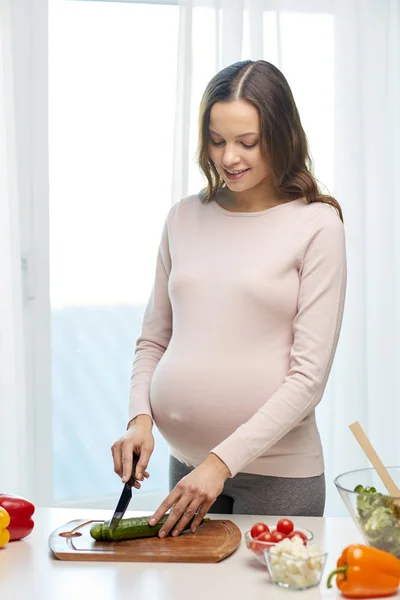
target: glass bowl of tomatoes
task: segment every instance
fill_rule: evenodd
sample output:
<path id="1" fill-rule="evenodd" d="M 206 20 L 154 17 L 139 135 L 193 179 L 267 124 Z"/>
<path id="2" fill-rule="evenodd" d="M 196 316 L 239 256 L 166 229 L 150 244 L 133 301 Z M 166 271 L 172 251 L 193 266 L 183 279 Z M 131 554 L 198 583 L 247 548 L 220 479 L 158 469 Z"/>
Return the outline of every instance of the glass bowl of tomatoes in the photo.
<path id="1" fill-rule="evenodd" d="M 244 538 L 247 547 L 253 555 L 262 565 L 267 566 L 265 551 L 286 538 L 290 539 L 296 536 L 302 539 L 305 545 L 313 539 L 313 533 L 306 529 L 298 527 L 290 519 L 282 518 L 274 525 L 269 525 L 263 522 L 256 522 L 249 531 L 245 532 Z"/>

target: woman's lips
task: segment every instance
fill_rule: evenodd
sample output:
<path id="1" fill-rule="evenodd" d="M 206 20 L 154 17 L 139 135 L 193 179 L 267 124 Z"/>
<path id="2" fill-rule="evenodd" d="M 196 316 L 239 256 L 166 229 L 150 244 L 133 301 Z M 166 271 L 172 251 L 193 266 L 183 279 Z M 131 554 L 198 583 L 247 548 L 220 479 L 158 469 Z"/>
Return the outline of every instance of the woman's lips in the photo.
<path id="1" fill-rule="evenodd" d="M 236 181 L 242 178 L 250 169 L 248 168 L 249 169 L 242 170 L 238 173 L 231 173 L 225 169 L 223 169 L 225 175 L 227 179 L 228 179 L 231 181 Z"/>

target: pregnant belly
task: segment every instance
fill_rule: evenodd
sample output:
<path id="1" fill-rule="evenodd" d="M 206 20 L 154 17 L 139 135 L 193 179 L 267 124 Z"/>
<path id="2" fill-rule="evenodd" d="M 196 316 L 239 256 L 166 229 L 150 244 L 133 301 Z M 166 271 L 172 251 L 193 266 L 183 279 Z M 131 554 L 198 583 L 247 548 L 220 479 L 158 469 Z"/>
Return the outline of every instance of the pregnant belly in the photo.
<path id="1" fill-rule="evenodd" d="M 248 360 L 245 367 L 242 360 L 236 364 L 230 357 L 229 365 L 218 363 L 212 360 L 207 360 L 200 365 L 198 359 L 196 363 L 186 360 L 176 361 L 166 353 L 154 373 L 151 390 L 151 403 L 154 420 L 159 431 L 170 445 L 181 453 L 188 456 L 202 458 L 213 448 L 229 436 L 241 425 L 253 416 L 284 379 L 286 371 L 284 367 L 272 370 L 264 365 L 258 365 Z"/>

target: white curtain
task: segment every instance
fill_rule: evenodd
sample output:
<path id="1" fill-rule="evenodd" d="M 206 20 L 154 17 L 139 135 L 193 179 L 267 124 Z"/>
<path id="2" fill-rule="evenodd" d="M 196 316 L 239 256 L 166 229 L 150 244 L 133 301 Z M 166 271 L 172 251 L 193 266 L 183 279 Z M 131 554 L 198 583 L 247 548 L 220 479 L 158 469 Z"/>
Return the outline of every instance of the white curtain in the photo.
<path id="1" fill-rule="evenodd" d="M 324 415 L 331 428 L 324 427 L 328 472 L 331 478 L 346 469 L 370 466 L 361 454 L 346 425 L 358 419 L 386 465 L 400 465 L 400 446 L 398 435 L 398 425 L 400 421 L 400 350 L 400 220 L 398 175 L 400 168 L 400 4 L 399 0 L 340 1 L 335 4 L 335 181 L 335 193 L 343 205 L 347 235 L 349 271 L 348 293 L 341 340 Z"/>
<path id="2" fill-rule="evenodd" d="M 50 405 L 49 382 L 43 380 L 41 365 L 48 359 L 48 353 L 41 351 L 50 347 L 46 298 L 48 297 L 46 216 L 48 208 L 47 155 L 47 88 L 46 84 L 47 40 L 46 22 L 47 16 L 47 0 L 0 0 L 0 421 L 1 433 L 0 488 L 2 492 L 25 495 L 37 504 L 47 504 L 50 498 L 51 478 L 51 459 L 49 448 L 51 414 L 48 409 Z"/>
<path id="3" fill-rule="evenodd" d="M 339 200 L 344 212 L 349 270 L 347 299 L 341 338 L 326 393 L 317 413 L 325 453 L 327 486 L 326 515 L 347 514 L 333 485 L 333 478 L 343 471 L 370 466 L 347 426 L 356 420 L 360 422 L 386 465 L 400 465 L 400 444 L 397 439 L 400 418 L 400 350 L 400 197 L 397 179 L 400 166 L 400 0 L 277 1 L 255 0 L 180 0 L 180 21 L 173 201 L 200 188 L 201 181 L 194 162 L 198 106 L 204 86 L 216 71 L 229 64 L 245 58 L 268 60 L 280 68 L 288 79 L 298 104 L 315 161 L 317 176 Z"/>
<path id="4" fill-rule="evenodd" d="M 341 202 L 345 218 L 349 270 L 347 299 L 341 337 L 326 395 L 317 412 L 325 453 L 328 490 L 326 514 L 346 514 L 331 481 L 339 472 L 368 465 L 347 426 L 358 419 L 386 464 L 400 464 L 400 446 L 398 442 L 400 338 L 400 200 L 396 177 L 400 167 L 400 0 L 179 0 L 180 20 L 174 161 L 173 201 L 199 189 L 201 181 L 194 159 L 197 136 L 197 113 L 201 94 L 208 80 L 222 67 L 243 58 L 263 58 L 277 65 L 287 77 L 295 95 L 310 142 L 318 177 Z M 0 0 L 0 437 L 0 490 L 24 494 L 41 505 L 51 502 L 51 392 L 47 374 L 49 369 L 48 200 L 47 113 L 47 0 Z"/>
<path id="5" fill-rule="evenodd" d="M 27 399 L 24 353 L 24 337 L 20 226 L 20 212 L 17 175 L 17 158 L 15 116 L 15 98 L 14 91 L 11 13 L 11 1 L 3 0 L 0 4 L 0 142 L 0 342 L 0 392 L 1 438 L 0 485 L 2 491 L 8 490 L 12 493 L 20 493 L 27 490 L 24 483 L 28 453 L 26 431 Z"/>

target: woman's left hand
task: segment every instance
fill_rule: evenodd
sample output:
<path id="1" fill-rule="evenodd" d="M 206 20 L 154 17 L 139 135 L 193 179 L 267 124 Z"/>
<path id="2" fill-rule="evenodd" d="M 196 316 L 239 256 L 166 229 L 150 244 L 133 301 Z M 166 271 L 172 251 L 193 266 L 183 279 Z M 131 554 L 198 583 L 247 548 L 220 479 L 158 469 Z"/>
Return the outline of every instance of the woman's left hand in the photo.
<path id="1" fill-rule="evenodd" d="M 196 468 L 179 482 L 157 510 L 149 521 L 151 526 L 156 524 L 169 509 L 171 509 L 168 519 L 158 534 L 160 538 L 166 537 L 172 529 L 172 536 L 179 535 L 198 510 L 198 512 L 191 526 L 193 534 L 212 505 L 223 490 L 225 480 L 230 476 L 230 471 L 223 461 L 213 454 L 210 455 Z"/>

